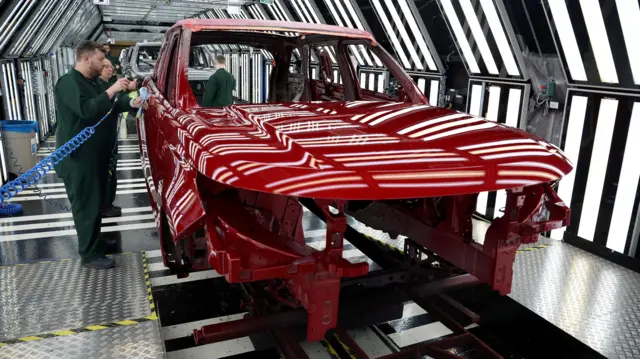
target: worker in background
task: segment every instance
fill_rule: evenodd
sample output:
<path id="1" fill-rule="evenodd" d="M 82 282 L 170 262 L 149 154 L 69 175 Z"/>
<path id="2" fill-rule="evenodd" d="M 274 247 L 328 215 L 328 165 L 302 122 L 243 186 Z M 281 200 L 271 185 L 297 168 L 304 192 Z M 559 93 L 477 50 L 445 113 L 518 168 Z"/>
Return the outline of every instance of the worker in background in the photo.
<path id="1" fill-rule="evenodd" d="M 222 107 L 231 105 L 233 102 L 233 91 L 236 85 L 236 81 L 232 74 L 225 70 L 225 66 L 226 58 L 220 54 L 215 57 L 215 64 L 216 72 L 209 78 L 203 97 L 203 107 Z"/>
<path id="2" fill-rule="evenodd" d="M 70 155 L 55 165 L 56 174 L 63 180 L 71 208 L 77 234 L 79 254 L 83 265 L 94 268 L 105 269 L 115 267 L 115 261 L 105 256 L 106 244 L 100 237 L 102 218 L 101 214 L 104 202 L 108 172 L 108 159 L 113 147 L 112 135 L 108 125 L 116 119 L 111 115 L 106 121 L 96 128 L 94 134 Z M 75 68 L 59 78 L 54 89 L 57 122 L 56 147 L 59 148 L 77 135 L 88 126 L 94 126 L 110 111 L 117 113 L 140 107 L 142 101 L 127 101 L 117 94 L 128 89 L 130 80 L 120 79 L 108 87 L 98 81 L 103 69 L 104 52 L 101 45 L 92 41 L 82 41 L 77 48 Z"/>
<path id="3" fill-rule="evenodd" d="M 105 200 L 102 211 L 102 217 L 105 218 L 117 217 L 122 215 L 122 208 L 113 204 L 115 200 L 117 188 L 117 178 L 116 174 L 118 153 L 118 135 L 120 124 L 117 114 L 112 114 L 114 121 L 109 120 L 104 126 L 108 126 L 111 132 L 111 139 L 113 146 L 113 151 L 109 153 L 109 173 L 106 187 Z M 103 68 L 99 80 L 105 86 L 105 90 L 115 83 L 114 75 L 114 67 L 112 63 L 108 58 L 103 59 Z M 125 92 L 119 93 L 119 96 L 129 97 L 128 92 L 137 90 L 137 86 L 136 81 L 130 81 L 129 86 Z M 123 98 L 124 102 L 128 102 L 128 99 Z M 123 115 L 124 117 L 127 112 L 124 112 Z"/>
<path id="4" fill-rule="evenodd" d="M 114 72 L 112 76 L 114 82 L 117 78 L 117 75 L 121 75 L 121 64 L 119 58 L 115 56 L 112 56 L 110 46 L 107 42 L 103 46 L 103 50 L 105 54 L 105 58 L 106 58 L 112 63 L 114 70 Z"/>

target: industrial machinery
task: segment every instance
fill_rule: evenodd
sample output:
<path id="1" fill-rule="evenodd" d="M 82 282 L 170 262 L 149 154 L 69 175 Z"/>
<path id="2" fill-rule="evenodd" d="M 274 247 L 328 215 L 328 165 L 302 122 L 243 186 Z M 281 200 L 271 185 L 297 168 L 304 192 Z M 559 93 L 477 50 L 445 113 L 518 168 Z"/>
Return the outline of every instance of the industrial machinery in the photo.
<path id="1" fill-rule="evenodd" d="M 138 120 L 141 158 L 149 196 L 159 229 L 164 264 L 180 277 L 189 276 L 189 272 L 213 268 L 231 283 L 261 283 L 271 301 L 279 307 L 306 311 L 307 341 L 318 340 L 337 325 L 341 279 L 367 276 L 369 264 L 349 262 L 341 257 L 349 221 L 357 221 L 390 234 L 392 238 L 402 235 L 407 261 L 418 265 L 422 282 L 473 277 L 503 295 L 510 292 L 515 254 L 521 244 L 537 242 L 539 234 L 568 225 L 569 209 L 555 193 L 554 184 L 573 169 L 571 163 L 558 148 L 523 131 L 467 114 L 430 105 L 411 79 L 369 33 L 360 30 L 316 24 L 252 20 L 189 20 L 178 21 L 167 33 L 153 74 L 143 82 L 150 95 Z M 192 91 L 193 83 L 188 77 L 190 48 L 210 44 L 239 44 L 272 54 L 266 103 L 237 104 L 222 108 L 202 108 Z M 354 53 L 379 60 L 396 80 L 393 93 L 367 90 L 358 86 L 358 74 L 349 56 Z M 482 242 L 473 236 L 472 223 L 479 192 L 500 191 L 504 214 L 492 222 Z M 317 250 L 305 245 L 301 201 L 326 221 L 325 249 Z M 301 73 L 292 87 L 292 56 L 299 57 Z M 196 341 L 206 342 L 216 334 L 205 328 L 196 333 Z M 392 276 L 386 280 L 401 282 L 406 278 Z"/>

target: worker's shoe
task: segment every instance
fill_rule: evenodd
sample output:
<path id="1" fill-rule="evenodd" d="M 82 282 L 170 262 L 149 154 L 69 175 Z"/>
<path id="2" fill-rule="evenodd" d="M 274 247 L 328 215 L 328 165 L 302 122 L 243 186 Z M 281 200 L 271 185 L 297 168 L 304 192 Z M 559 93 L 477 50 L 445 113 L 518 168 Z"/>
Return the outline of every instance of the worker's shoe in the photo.
<path id="1" fill-rule="evenodd" d="M 104 206 L 102 212 L 102 217 L 105 218 L 118 217 L 122 215 L 122 209 L 119 207 L 111 205 L 107 205 L 109 206 Z"/>
<path id="2" fill-rule="evenodd" d="M 114 259 L 104 256 L 95 259 L 89 262 L 83 264 L 85 267 L 99 269 L 107 269 L 115 267 L 116 263 Z"/>

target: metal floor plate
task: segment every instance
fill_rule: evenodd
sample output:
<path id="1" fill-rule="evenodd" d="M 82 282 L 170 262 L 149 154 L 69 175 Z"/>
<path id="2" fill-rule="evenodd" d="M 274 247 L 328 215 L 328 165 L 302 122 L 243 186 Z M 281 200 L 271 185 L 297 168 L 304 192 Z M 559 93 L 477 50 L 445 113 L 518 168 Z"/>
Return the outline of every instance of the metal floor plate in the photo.
<path id="1" fill-rule="evenodd" d="M 157 321 L 151 321 L 135 325 L 115 327 L 93 332 L 85 332 L 77 335 L 52 338 L 10 345 L 0 348 L 0 359 L 84 359 L 88 358 L 97 359 L 101 358 L 110 359 L 159 359 L 164 358 L 164 352 L 161 340 Z"/>
<path id="2" fill-rule="evenodd" d="M 89 269 L 82 266 L 78 259 L 0 267 L 0 341 L 57 330 L 61 330 L 148 316 L 150 312 L 146 286 L 143 273 L 142 258 L 140 253 L 114 255 L 117 263 L 116 268 L 108 270 Z"/>
<path id="3" fill-rule="evenodd" d="M 521 253 L 516 257 L 513 286 L 511 297 L 531 310 L 608 358 L 633 359 L 640 358 L 640 274 L 567 244 L 561 243 L 542 250 Z"/>

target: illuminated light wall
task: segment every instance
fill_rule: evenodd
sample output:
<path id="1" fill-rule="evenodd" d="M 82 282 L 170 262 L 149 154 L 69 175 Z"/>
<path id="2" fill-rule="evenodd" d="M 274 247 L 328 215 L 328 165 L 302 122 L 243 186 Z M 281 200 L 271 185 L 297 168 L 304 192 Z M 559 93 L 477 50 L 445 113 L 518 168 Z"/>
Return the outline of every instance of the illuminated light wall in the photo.
<path id="1" fill-rule="evenodd" d="M 409 72 L 409 74 L 420 90 L 427 98 L 432 105 L 437 105 L 439 100 L 441 96 L 441 87 L 442 77 L 425 73 L 413 72 Z"/>
<path id="2" fill-rule="evenodd" d="M 637 1 L 619 0 L 611 0 L 605 12 L 598 0 L 577 0 L 569 3 L 569 8 L 564 1 L 543 0 L 545 13 L 553 31 L 555 43 L 562 60 L 567 78 L 570 83 L 580 86 L 594 86 L 621 89 L 640 89 L 640 49 L 637 38 L 640 33 L 640 6 Z"/>
<path id="3" fill-rule="evenodd" d="M 499 77 L 503 79 L 526 79 L 523 69 L 520 49 L 505 9 L 502 0 L 437 0 L 440 7 L 470 77 Z"/>
<path id="4" fill-rule="evenodd" d="M 560 181 L 558 193 L 572 210 L 571 223 L 568 228 L 552 231 L 552 238 L 561 239 L 568 235 L 595 242 L 619 253 L 634 254 L 637 244 L 638 204 L 640 199 L 638 189 L 640 174 L 640 168 L 637 164 L 637 157 L 640 152 L 640 96 L 614 92 L 600 93 L 593 90 L 569 89 L 568 97 L 568 109 L 565 113 L 565 125 L 561 147 L 574 166 L 574 171 Z"/>
<path id="5" fill-rule="evenodd" d="M 530 90 L 530 84 L 502 81 L 484 81 L 471 79 L 469 82 L 469 95 L 467 99 L 467 112 L 475 116 L 480 116 L 485 118 L 490 121 L 494 121 L 500 123 L 516 128 L 521 128 L 527 113 L 527 108 L 525 100 L 529 98 Z M 476 211 L 480 214 L 492 219 L 503 215 L 503 211 L 506 203 L 506 191 L 485 192 L 480 193 L 477 200 Z"/>
<path id="6" fill-rule="evenodd" d="M 400 63 L 407 70 L 442 73 L 442 66 L 435 50 L 432 42 L 420 16 L 416 16 L 418 13 L 414 1 L 404 0 L 369 0 L 375 10 L 377 16 L 391 42 Z"/>
<path id="7" fill-rule="evenodd" d="M 552 238 L 593 242 L 614 251 L 635 256 L 639 234 L 638 206 L 640 202 L 638 183 L 640 172 L 636 157 L 640 150 L 638 139 L 640 132 L 640 97 L 637 93 L 640 83 L 640 49 L 637 38 L 640 33 L 640 4 L 636 1 L 612 0 L 606 4 L 606 9 L 598 0 L 579 0 L 572 2 L 545 0 L 543 5 L 568 82 L 573 86 L 568 91 L 565 109 L 561 148 L 574 164 L 574 170 L 559 182 L 558 194 L 572 210 L 570 227 L 550 232 Z"/>

